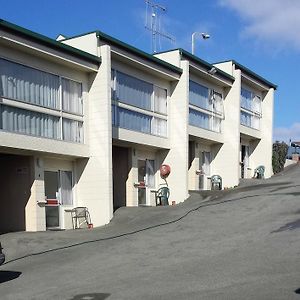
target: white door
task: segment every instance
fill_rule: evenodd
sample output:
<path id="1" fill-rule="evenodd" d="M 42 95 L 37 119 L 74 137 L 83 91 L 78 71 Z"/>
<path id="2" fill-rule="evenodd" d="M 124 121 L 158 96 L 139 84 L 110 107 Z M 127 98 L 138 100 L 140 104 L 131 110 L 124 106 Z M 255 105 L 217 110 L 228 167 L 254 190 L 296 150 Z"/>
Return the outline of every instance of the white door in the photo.
<path id="1" fill-rule="evenodd" d="M 209 188 L 208 183 L 208 177 L 210 177 L 211 169 L 211 152 L 209 152 L 203 151 L 200 156 L 199 165 L 200 169 L 202 170 L 202 174 L 199 177 L 199 189 L 207 189 Z"/>
<path id="2" fill-rule="evenodd" d="M 151 203 L 150 199 L 151 195 L 151 189 L 155 189 L 155 175 L 154 164 L 154 160 L 150 160 L 146 159 L 147 160 L 138 160 L 138 179 L 139 183 L 141 183 L 138 188 L 138 205 L 141 206 L 149 206 Z"/>
<path id="3" fill-rule="evenodd" d="M 73 205 L 73 201 L 72 188 L 73 188 L 72 173 L 71 171 L 45 171 L 44 176 L 45 187 L 46 207 L 46 228 L 63 228 L 64 226 L 63 222 L 64 218 L 64 209 L 68 206 Z"/>

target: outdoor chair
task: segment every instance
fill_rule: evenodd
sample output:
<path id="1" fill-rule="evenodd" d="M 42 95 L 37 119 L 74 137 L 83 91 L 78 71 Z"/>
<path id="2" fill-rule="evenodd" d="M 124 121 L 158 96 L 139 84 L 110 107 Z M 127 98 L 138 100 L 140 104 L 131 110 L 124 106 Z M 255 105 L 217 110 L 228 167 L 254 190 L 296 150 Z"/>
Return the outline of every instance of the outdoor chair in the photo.
<path id="1" fill-rule="evenodd" d="M 264 179 L 264 177 L 265 167 L 262 165 L 258 166 L 254 171 L 254 177 L 252 178 L 260 179 Z"/>
<path id="2" fill-rule="evenodd" d="M 222 190 L 222 180 L 221 176 L 217 175 L 212 175 L 210 179 L 211 179 L 211 190 Z"/>
<path id="3" fill-rule="evenodd" d="M 170 204 L 169 203 L 168 200 L 170 195 L 170 191 L 168 187 L 160 187 L 156 193 L 156 205 L 166 206 Z"/>
<path id="4" fill-rule="evenodd" d="M 92 225 L 90 215 L 88 210 L 87 207 L 76 207 L 71 210 L 72 220 L 73 229 L 86 228 L 91 228 Z"/>

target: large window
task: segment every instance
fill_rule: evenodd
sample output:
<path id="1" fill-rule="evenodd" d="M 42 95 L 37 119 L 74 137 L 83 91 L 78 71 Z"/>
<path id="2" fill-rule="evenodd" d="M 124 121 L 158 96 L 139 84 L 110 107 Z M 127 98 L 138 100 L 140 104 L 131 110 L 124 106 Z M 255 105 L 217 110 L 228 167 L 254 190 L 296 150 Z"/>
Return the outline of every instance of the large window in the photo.
<path id="1" fill-rule="evenodd" d="M 64 78 L 10 61 L 0 58 L 0 96 L 3 100 L 0 106 L 0 129 L 6 131 L 36 136 L 82 143 L 83 141 L 83 122 L 77 120 L 79 115 L 81 119 L 83 113 L 82 92 L 82 84 L 69 79 Z M 68 119 L 62 118 L 62 112 L 68 113 Z M 36 112 L 36 106 L 40 107 L 38 112 Z M 76 120 L 71 119 L 73 114 Z M 22 103 L 26 103 L 26 108 Z M 61 112 L 58 117 L 59 110 Z"/>
<path id="2" fill-rule="evenodd" d="M 189 84 L 190 88 L 189 89 L 189 124 L 193 126 L 210 130 L 217 132 L 221 132 L 221 123 L 224 116 L 223 105 L 223 101 L 222 94 L 215 91 L 193 81 L 190 81 Z"/>
<path id="3" fill-rule="evenodd" d="M 60 139 L 61 137 L 59 122 L 59 117 L 44 114 L 30 111 L 9 106 L 4 105 L 0 105 L 0 109 L 1 113 L 0 120 L 1 120 L 0 129 L 11 132 L 19 133 L 55 139 Z"/>
<path id="4" fill-rule="evenodd" d="M 256 129 L 260 129 L 261 109 L 261 97 L 257 95 L 248 89 L 242 88 L 241 91 L 241 119 L 240 121 L 242 125 Z"/>
<path id="5" fill-rule="evenodd" d="M 31 68 L 3 59 L 0 59 L 0 96 L 7 98 L 26 102 L 56 109 L 59 109 L 59 76 L 54 75 Z"/>
<path id="6" fill-rule="evenodd" d="M 167 90 L 134 77 L 112 69 L 112 122 L 113 126 L 119 127 L 131 130 L 163 137 L 167 137 Z"/>

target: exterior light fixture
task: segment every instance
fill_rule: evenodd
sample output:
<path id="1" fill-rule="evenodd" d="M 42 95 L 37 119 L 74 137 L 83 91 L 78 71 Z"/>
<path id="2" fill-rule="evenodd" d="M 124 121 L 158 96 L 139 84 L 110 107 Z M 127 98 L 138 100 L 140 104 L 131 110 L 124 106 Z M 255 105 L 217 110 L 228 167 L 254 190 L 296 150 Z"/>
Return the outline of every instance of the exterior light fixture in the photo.
<path id="1" fill-rule="evenodd" d="M 194 32 L 192 35 L 192 53 L 194 56 L 195 50 L 195 37 L 196 35 L 200 35 L 202 38 L 202 39 L 206 40 L 210 38 L 210 35 L 206 33 Z"/>
<path id="2" fill-rule="evenodd" d="M 217 69 L 214 67 L 212 67 L 208 72 L 208 74 L 213 75 L 217 72 Z"/>

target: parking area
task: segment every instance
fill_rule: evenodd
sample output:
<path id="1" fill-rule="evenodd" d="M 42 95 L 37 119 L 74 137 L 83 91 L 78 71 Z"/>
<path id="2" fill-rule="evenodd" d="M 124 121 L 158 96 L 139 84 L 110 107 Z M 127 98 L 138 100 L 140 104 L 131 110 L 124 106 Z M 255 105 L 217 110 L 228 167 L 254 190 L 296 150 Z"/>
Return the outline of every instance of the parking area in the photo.
<path id="1" fill-rule="evenodd" d="M 267 299 L 298 299 L 300 271 L 299 252 L 300 243 L 299 228 L 300 210 L 299 203 L 300 187 L 298 180 L 300 173 L 298 164 L 269 180 L 244 182 L 239 188 L 223 192 L 191 193 L 191 198 L 181 205 L 166 207 L 120 208 L 110 225 L 92 230 L 82 230 L 58 232 L 16 233 L 1 235 L 0 238 L 7 253 L 8 263 L 0 268 L 0 277 L 5 278 L 5 272 L 17 272 L 9 275 L 14 279 L 3 281 L 0 285 L 0 292 L 2 299 L 85 299 L 81 297 L 95 297 L 90 299 Z M 22 255 L 29 256 L 19 259 Z"/>

